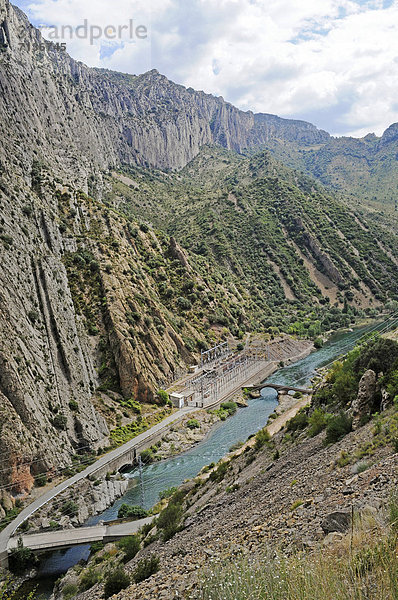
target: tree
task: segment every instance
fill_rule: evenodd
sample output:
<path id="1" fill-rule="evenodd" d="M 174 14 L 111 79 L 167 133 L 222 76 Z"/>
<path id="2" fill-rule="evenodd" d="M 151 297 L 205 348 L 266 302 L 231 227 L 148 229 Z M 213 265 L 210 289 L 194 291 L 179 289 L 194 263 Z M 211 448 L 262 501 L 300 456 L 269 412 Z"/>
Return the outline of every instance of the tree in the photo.
<path id="1" fill-rule="evenodd" d="M 31 549 L 24 547 L 22 537 L 19 537 L 17 544 L 17 548 L 12 550 L 9 556 L 9 567 L 10 571 L 16 574 L 20 574 L 24 573 L 28 569 L 33 568 L 37 563 L 37 559 L 34 555 Z"/>
<path id="2" fill-rule="evenodd" d="M 169 397 L 168 393 L 164 390 L 163 389 L 159 389 L 157 394 L 159 401 L 160 404 L 164 406 L 165 405 L 168 403 Z"/>

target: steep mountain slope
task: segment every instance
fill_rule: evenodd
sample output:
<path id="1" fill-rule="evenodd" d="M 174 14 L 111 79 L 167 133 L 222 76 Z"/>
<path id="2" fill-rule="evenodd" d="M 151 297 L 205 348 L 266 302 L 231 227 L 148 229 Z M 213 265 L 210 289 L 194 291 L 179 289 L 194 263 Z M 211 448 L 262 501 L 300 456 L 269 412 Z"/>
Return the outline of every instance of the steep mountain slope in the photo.
<path id="1" fill-rule="evenodd" d="M 34 157 L 45 158 L 59 172 L 67 173 L 83 182 L 91 173 L 99 177 L 98 170 L 118 163 L 147 164 L 163 168 L 181 168 L 195 156 L 202 145 L 216 143 L 238 151 L 251 146 L 257 146 L 276 136 L 305 144 L 321 142 L 329 135 L 304 122 L 287 122 L 271 115 L 256 115 L 240 111 L 220 98 L 175 85 L 155 70 L 140 76 L 126 75 L 88 68 L 43 41 L 39 32 L 30 26 L 25 15 L 6 0 L 1 0 L 2 28 L 0 55 L 0 113 L 9 117 L 1 123 L 1 136 L 9 139 L 14 157 L 14 165 L 28 173 Z"/>
<path id="2" fill-rule="evenodd" d="M 205 148 L 198 157 L 176 176 L 154 172 L 150 174 L 139 169 L 129 169 L 130 176 L 114 173 L 112 178 L 113 192 L 106 195 L 107 201 L 127 212 L 164 228 L 197 254 L 215 262 L 224 270 L 224 282 L 236 278 L 248 283 L 252 302 L 257 303 L 258 321 L 265 327 L 294 328 L 297 319 L 314 327 L 323 312 L 322 330 L 333 317 L 320 309 L 329 302 L 341 308 L 350 304 L 355 308 L 375 306 L 396 296 L 397 239 L 388 233 L 381 237 L 375 225 L 362 219 L 361 215 L 349 211 L 320 186 L 276 162 L 267 152 L 246 158 L 220 150 Z"/>
<path id="3" fill-rule="evenodd" d="M 76 584 L 78 599 L 87 600 L 103 597 L 104 574 L 122 565 L 133 581 L 117 597 L 121 599 L 210 598 L 236 600 L 275 598 L 359 598 L 365 588 L 367 598 L 389 600 L 394 598 L 396 583 L 396 534 L 397 436 L 398 414 L 395 399 L 398 391 L 398 343 L 380 338 L 356 348 L 343 363 L 337 362 L 318 387 L 315 402 L 297 414 L 271 441 L 262 429 L 238 451 L 233 451 L 218 463 L 205 467 L 197 478 L 185 483 L 173 495 L 158 521 L 142 530 L 141 549 L 137 556 L 124 557 L 122 547 L 93 555 L 87 569 L 82 573 L 80 567 L 70 573 L 59 583 L 56 598 L 61 600 L 67 585 Z M 134 577 L 138 563 L 152 555 L 159 558 L 158 571 L 144 581 Z M 83 590 L 82 582 L 87 571 L 93 573 L 90 591 Z M 308 572 L 308 577 L 298 586 L 295 570 Z M 319 559 L 321 564 L 319 579 L 313 577 L 313 568 Z M 383 549 L 391 548 L 390 561 L 384 561 Z M 390 503 L 393 507 L 391 530 L 388 525 Z M 364 385 L 370 373 L 374 387 Z M 291 576 L 291 586 L 280 587 Z M 342 427 L 341 409 L 347 413 Z M 362 418 L 352 422 L 349 415 Z M 292 557 L 293 569 L 288 567 Z"/>
<path id="4" fill-rule="evenodd" d="M 114 398 L 152 402 L 157 388 L 174 379 L 178 369 L 196 361 L 199 350 L 228 334 L 228 330 L 211 326 L 213 314 L 221 314 L 229 321 L 231 330 L 238 331 L 239 319 L 237 308 L 249 302 L 249 296 L 244 288 L 238 290 L 232 285 L 218 288 L 216 281 L 222 279 L 216 270 L 210 277 L 205 263 L 179 246 L 173 238 L 127 219 L 118 212 L 90 199 L 83 193 L 56 182 L 50 172 L 36 166 L 31 186 L 11 172 L 2 172 L 0 192 L 1 216 L 0 234 L 1 328 L 0 357 L 1 438 L 0 445 L 3 463 L 0 479 L 15 494 L 31 487 L 38 472 L 69 464 L 71 455 L 77 452 L 84 454 L 108 443 L 108 428 L 102 415 L 104 393 Z M 130 420 L 135 421 L 134 412 L 120 406 L 120 419 L 127 410 Z M 187 306 L 195 305 L 191 318 L 187 319 Z M 169 289 L 177 306 L 169 300 Z"/>

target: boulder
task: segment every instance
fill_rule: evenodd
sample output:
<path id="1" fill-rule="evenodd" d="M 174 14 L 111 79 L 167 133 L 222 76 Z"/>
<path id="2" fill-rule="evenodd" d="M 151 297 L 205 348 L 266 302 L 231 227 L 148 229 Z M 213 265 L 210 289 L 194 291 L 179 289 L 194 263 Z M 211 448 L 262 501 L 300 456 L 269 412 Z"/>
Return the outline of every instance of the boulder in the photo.
<path id="1" fill-rule="evenodd" d="M 386 389 L 381 389 L 381 402 L 380 411 L 384 411 L 392 405 L 393 401 L 393 400 L 392 396 L 388 393 Z"/>
<path id="2" fill-rule="evenodd" d="M 321 526 L 325 534 L 329 534 L 335 532 L 343 533 L 348 530 L 351 524 L 351 515 L 350 511 L 343 510 L 345 511 L 336 511 L 329 514 L 325 517 L 321 524 Z"/>
<path id="3" fill-rule="evenodd" d="M 377 381 L 376 373 L 370 369 L 365 372 L 360 381 L 357 398 L 353 401 L 351 409 L 351 414 L 353 418 L 353 429 L 359 428 L 362 417 L 370 414 L 373 406 L 376 393 Z"/>

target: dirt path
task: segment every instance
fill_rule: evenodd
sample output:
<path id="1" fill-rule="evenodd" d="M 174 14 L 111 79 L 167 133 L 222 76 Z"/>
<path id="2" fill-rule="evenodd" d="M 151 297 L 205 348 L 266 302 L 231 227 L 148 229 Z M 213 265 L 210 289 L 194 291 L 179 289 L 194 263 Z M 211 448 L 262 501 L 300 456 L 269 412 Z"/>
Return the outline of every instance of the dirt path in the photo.
<path id="1" fill-rule="evenodd" d="M 306 396 L 298 401 L 295 405 L 286 411 L 278 417 L 271 423 L 266 427 L 271 436 L 275 435 L 277 433 L 284 427 L 287 422 L 297 414 L 300 409 L 308 405 L 311 401 L 310 397 Z"/>

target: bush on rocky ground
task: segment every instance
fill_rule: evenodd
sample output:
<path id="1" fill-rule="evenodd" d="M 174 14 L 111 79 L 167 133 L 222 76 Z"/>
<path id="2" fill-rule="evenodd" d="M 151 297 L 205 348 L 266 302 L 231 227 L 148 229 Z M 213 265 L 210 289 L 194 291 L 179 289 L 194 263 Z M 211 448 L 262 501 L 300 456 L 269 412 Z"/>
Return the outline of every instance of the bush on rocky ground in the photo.
<path id="1" fill-rule="evenodd" d="M 352 419 L 343 411 L 337 415 L 333 416 L 329 418 L 326 427 L 326 433 L 325 444 L 329 444 L 334 443 L 340 440 L 352 430 Z"/>
<path id="2" fill-rule="evenodd" d="M 126 588 L 131 584 L 130 579 L 126 572 L 122 568 L 118 568 L 110 573 L 107 577 L 105 581 L 104 590 L 104 595 L 105 599 L 106 599 L 118 593 L 122 590 Z"/>
<path id="3" fill-rule="evenodd" d="M 118 546 L 121 548 L 124 553 L 124 561 L 127 562 L 133 559 L 136 555 L 140 549 L 140 537 L 137 535 L 133 535 L 131 536 L 127 536 L 123 538 L 118 542 Z"/>
<path id="4" fill-rule="evenodd" d="M 118 511 L 118 518 L 120 519 L 124 518 L 141 519 L 148 517 L 148 512 L 140 506 L 133 505 L 129 505 L 125 503 L 121 505 Z"/>
<path id="5" fill-rule="evenodd" d="M 133 573 L 133 579 L 135 583 L 139 583 L 149 578 L 159 570 L 160 559 L 155 555 L 151 555 L 150 557 L 139 561 L 135 570 Z"/>

